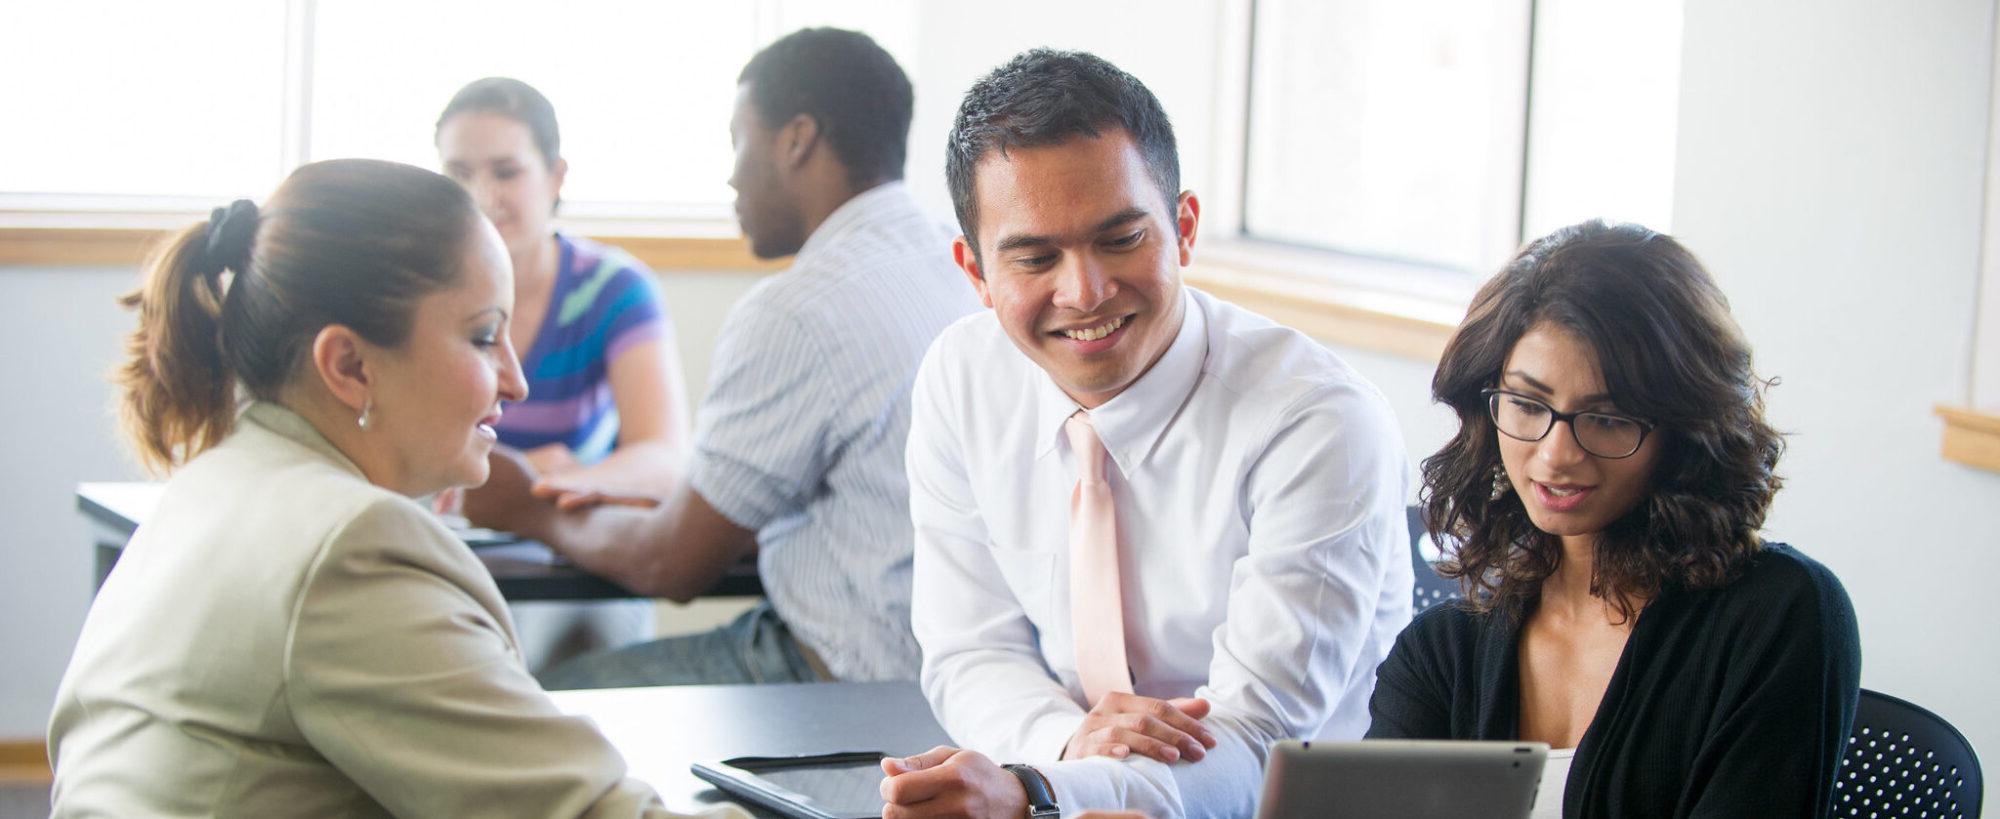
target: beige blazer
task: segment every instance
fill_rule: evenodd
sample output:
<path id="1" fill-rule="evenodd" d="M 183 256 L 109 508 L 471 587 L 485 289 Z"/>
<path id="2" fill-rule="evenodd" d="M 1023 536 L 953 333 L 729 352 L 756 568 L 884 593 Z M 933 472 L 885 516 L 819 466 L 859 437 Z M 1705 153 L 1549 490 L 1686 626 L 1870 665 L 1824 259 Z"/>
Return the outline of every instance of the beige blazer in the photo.
<path id="1" fill-rule="evenodd" d="M 502 598 L 484 566 L 457 538 L 416 502 L 373 485 L 302 418 L 275 404 L 250 405 L 229 439 L 180 469 L 167 484 L 155 513 L 140 527 L 95 599 L 58 693 L 49 738 L 55 816 L 668 816 L 648 786 L 625 777 L 625 763 L 586 719 L 561 714 L 524 668 Z"/>

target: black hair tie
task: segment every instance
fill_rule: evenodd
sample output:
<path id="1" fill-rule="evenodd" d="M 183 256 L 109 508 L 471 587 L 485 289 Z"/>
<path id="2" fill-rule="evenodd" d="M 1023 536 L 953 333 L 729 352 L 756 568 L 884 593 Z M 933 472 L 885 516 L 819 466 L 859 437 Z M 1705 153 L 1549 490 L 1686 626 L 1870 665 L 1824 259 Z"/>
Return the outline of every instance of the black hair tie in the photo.
<path id="1" fill-rule="evenodd" d="M 226 207 L 215 208 L 209 217 L 204 254 L 204 271 L 211 275 L 219 275 L 224 269 L 232 269 L 241 274 L 247 266 L 251 242 L 255 234 L 259 218 L 258 209 L 252 200 L 238 199 Z"/>

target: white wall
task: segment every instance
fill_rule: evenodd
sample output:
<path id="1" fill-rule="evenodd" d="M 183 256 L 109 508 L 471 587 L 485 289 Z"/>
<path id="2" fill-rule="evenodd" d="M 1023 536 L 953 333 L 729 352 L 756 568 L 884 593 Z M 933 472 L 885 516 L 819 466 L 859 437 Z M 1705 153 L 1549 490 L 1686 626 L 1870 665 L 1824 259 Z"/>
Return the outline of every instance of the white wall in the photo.
<path id="1" fill-rule="evenodd" d="M 110 433 L 116 423 L 108 378 L 117 360 L 127 320 L 114 301 L 136 280 L 129 271 L 86 269 L 43 271 L 0 268 L 0 371 L 0 384 L 7 385 L 11 397 L 0 405 L 0 429 L 6 430 L 0 469 L 0 655 L 9 666 L 0 675 L 0 739 L 36 737 L 43 732 L 58 681 L 90 600 L 93 578 L 89 531 L 75 508 L 74 488 L 78 481 L 134 479 L 140 474 Z"/>
<path id="2" fill-rule="evenodd" d="M 1991 695 L 2000 667 L 1991 594 L 2000 529 L 2000 475 L 1948 463 L 1939 457 L 1941 429 L 1931 405 L 1965 400 L 1976 295 L 1994 23 L 1990 0 L 1823 0 L 1813 3 L 1688 0 L 1674 222 L 1678 233 L 1718 275 L 1766 373 L 1786 379 L 1767 399 L 1776 426 L 1793 433 L 1781 470 L 1789 478 L 1768 523 L 1772 538 L 1792 542 L 1839 573 L 1855 603 L 1864 640 L 1864 686 L 1905 697 L 1940 712 L 1990 753 L 2000 748 L 2000 707 Z"/>

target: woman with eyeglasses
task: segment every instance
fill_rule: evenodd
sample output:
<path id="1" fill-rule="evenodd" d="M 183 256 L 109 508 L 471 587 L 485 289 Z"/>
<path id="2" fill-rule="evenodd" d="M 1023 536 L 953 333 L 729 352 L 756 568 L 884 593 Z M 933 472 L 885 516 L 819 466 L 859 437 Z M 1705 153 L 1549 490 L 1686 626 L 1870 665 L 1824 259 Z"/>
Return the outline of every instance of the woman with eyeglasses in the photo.
<path id="1" fill-rule="evenodd" d="M 1763 541 L 1758 532 L 1781 481 L 1774 470 L 1783 440 L 1766 421 L 1749 349 L 1713 279 L 1678 241 L 1641 227 L 1593 222 L 1567 227 L 1531 244 L 1479 292 L 1433 376 L 1434 398 L 1454 408 L 1462 425 L 1453 439 L 1423 463 L 1425 524 L 1446 550 L 1441 572 L 1462 582 L 1467 598 L 1435 607 L 1413 620 L 1378 671 L 1369 737 L 1541 741 L 1550 746 L 1536 817 L 1822 816 L 1828 813 L 1858 693 L 1859 638 L 1851 604 L 1835 575 L 1791 546 Z"/>

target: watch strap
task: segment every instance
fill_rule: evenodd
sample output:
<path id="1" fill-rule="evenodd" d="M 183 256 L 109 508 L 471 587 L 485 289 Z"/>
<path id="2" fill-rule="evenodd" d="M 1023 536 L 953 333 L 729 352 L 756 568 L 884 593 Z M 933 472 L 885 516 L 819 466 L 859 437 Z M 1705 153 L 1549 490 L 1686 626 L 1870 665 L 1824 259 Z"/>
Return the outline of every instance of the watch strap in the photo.
<path id="1" fill-rule="evenodd" d="M 1001 767 L 1019 779 L 1027 796 L 1028 804 L 1027 816 L 1031 819 L 1055 819 L 1061 815 L 1052 787 L 1044 776 L 1034 767 L 1024 764 L 1008 764 Z"/>

